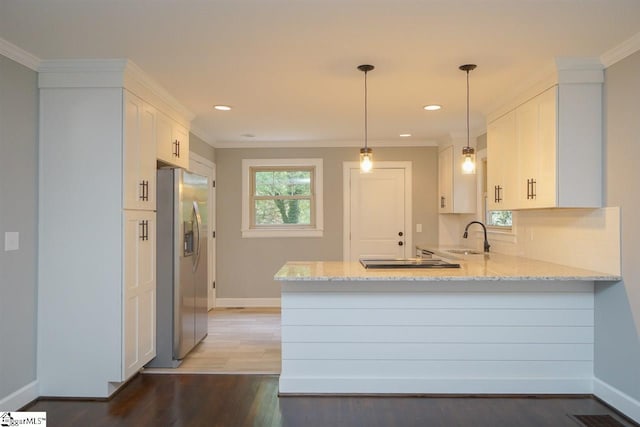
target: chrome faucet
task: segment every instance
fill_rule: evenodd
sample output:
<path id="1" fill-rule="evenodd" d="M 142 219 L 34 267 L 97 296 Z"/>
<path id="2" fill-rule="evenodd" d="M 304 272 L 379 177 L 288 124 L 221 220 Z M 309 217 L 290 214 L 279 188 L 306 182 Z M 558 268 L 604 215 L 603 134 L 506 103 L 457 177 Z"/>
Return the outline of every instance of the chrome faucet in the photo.
<path id="1" fill-rule="evenodd" d="M 479 221 L 470 221 L 472 222 L 468 223 L 465 229 L 463 236 L 466 239 L 468 236 L 468 230 L 469 226 L 475 223 L 481 225 L 484 231 L 484 252 L 489 252 L 490 246 L 488 242 L 486 226 L 481 222 Z"/>

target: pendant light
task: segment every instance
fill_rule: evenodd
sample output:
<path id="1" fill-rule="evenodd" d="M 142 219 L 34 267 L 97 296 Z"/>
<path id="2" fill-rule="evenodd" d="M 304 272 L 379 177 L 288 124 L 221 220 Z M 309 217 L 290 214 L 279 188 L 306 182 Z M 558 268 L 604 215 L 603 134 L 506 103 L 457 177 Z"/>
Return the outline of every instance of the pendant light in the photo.
<path id="1" fill-rule="evenodd" d="M 361 173 L 370 173 L 373 167 L 372 156 L 373 158 L 372 149 L 368 147 L 368 126 L 367 93 L 367 73 L 375 68 L 373 65 L 364 64 L 357 67 L 360 71 L 364 72 L 364 143 L 364 147 L 360 149 L 360 169 Z"/>
<path id="2" fill-rule="evenodd" d="M 477 64 L 467 64 L 459 66 L 459 69 L 466 72 L 467 86 L 466 110 L 467 122 L 467 145 L 463 148 L 462 152 L 463 156 L 462 171 L 463 174 L 475 174 L 476 170 L 475 155 L 475 151 L 473 147 L 470 147 L 469 112 L 469 72 L 477 68 Z"/>

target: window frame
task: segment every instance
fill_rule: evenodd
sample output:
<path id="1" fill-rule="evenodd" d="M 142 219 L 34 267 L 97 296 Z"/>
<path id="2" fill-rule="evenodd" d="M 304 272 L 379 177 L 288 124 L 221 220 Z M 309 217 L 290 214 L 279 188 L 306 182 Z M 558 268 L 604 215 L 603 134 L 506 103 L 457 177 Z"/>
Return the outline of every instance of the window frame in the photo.
<path id="1" fill-rule="evenodd" d="M 306 159 L 299 158 L 295 159 L 242 159 L 242 221 L 241 232 L 243 238 L 266 237 L 323 237 L 323 160 L 318 158 Z M 304 196 L 302 199 L 311 201 L 310 224 L 255 225 L 255 197 L 253 193 L 255 186 L 255 172 L 268 170 L 298 170 L 311 171 L 312 175 L 311 182 L 311 197 Z M 290 199 L 293 197 L 284 197 Z"/>

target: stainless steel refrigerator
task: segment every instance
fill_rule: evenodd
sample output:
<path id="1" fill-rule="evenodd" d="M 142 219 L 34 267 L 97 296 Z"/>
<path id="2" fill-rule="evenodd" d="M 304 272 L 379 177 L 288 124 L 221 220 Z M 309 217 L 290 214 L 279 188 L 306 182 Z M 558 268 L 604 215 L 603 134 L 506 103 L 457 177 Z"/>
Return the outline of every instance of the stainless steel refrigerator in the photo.
<path id="1" fill-rule="evenodd" d="M 145 366 L 170 368 L 179 366 L 182 360 L 207 334 L 207 305 L 208 297 L 207 252 L 209 232 L 207 221 L 208 178 L 179 169 L 158 169 L 157 174 L 157 290 L 156 297 L 157 316 L 157 356 Z"/>

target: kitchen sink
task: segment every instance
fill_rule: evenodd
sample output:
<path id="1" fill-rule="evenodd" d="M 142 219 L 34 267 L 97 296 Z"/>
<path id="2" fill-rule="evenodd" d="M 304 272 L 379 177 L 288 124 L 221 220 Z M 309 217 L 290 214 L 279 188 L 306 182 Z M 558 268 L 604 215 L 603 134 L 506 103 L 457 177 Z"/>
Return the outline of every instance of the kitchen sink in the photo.
<path id="1" fill-rule="evenodd" d="M 439 259 L 411 258 L 407 259 L 361 259 L 360 262 L 366 269 L 393 269 L 416 268 L 460 268 L 460 264 L 450 262 Z"/>
<path id="2" fill-rule="evenodd" d="M 481 255 L 485 253 L 481 251 L 480 251 L 464 249 L 451 249 L 445 251 L 453 254 L 472 255 Z"/>

